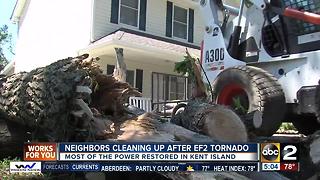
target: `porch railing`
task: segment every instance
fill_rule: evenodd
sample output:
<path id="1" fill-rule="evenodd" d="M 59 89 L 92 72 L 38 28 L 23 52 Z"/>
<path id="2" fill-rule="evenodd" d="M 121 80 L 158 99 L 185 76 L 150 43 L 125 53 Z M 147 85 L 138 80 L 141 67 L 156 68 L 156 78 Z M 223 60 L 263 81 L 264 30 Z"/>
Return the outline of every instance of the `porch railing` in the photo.
<path id="1" fill-rule="evenodd" d="M 146 111 L 146 112 L 150 112 L 152 111 L 152 107 L 151 98 L 141 97 L 130 97 L 129 100 L 129 104 L 133 106 L 137 107 Z"/>
<path id="2" fill-rule="evenodd" d="M 147 112 L 153 112 L 165 118 L 170 118 L 174 107 L 179 104 L 182 103 L 187 103 L 187 101 L 185 100 L 177 100 L 165 101 L 153 103 L 151 102 L 151 98 L 141 97 L 130 97 L 129 100 L 129 105 L 131 105 L 144 110 Z"/>

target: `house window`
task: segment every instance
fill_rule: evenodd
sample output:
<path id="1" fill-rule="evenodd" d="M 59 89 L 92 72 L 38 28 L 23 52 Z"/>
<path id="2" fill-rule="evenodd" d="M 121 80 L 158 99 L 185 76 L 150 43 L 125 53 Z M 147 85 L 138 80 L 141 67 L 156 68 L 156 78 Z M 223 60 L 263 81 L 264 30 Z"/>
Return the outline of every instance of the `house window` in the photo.
<path id="1" fill-rule="evenodd" d="M 177 6 L 174 6 L 173 13 L 173 26 L 172 24 L 173 30 L 173 36 L 176 37 L 184 39 L 187 39 L 188 31 L 188 10 Z"/>
<path id="2" fill-rule="evenodd" d="M 109 65 L 108 63 L 107 68 L 107 73 L 106 71 L 107 75 L 112 75 L 114 71 L 115 66 L 113 65 Z"/>
<path id="3" fill-rule="evenodd" d="M 152 75 L 152 96 L 154 101 L 152 102 L 162 102 L 165 100 L 184 100 L 188 99 L 191 95 L 191 81 L 188 81 L 188 78 L 186 77 L 174 75 L 159 73 L 153 72 Z"/>
<path id="4" fill-rule="evenodd" d="M 139 11 L 139 0 L 121 0 L 120 3 L 120 23 L 121 23 L 133 26 L 138 27 Z"/>
<path id="5" fill-rule="evenodd" d="M 186 91 L 185 84 L 185 78 L 173 76 L 169 76 L 170 81 L 169 82 L 169 99 L 172 100 L 181 100 L 185 99 L 185 89 Z"/>
<path id="6" fill-rule="evenodd" d="M 136 87 L 133 85 L 135 84 L 134 81 L 135 77 L 134 74 L 135 74 L 134 70 L 127 70 L 126 78 L 126 82 L 128 82 L 132 87 Z"/>
<path id="7" fill-rule="evenodd" d="M 167 1 L 166 25 L 166 36 L 168 37 L 172 37 L 184 40 L 186 40 L 191 43 L 194 43 L 194 10 L 190 8 L 188 9 L 184 8 L 174 5 L 174 3 L 170 1 Z"/>
<path id="8" fill-rule="evenodd" d="M 131 86 L 136 88 L 141 92 L 142 92 L 143 86 L 143 70 L 141 69 L 138 69 L 134 70 L 127 70 L 126 73 L 126 82 L 130 84 Z M 114 70 L 115 66 L 113 65 L 109 65 L 108 63 L 107 68 L 107 72 L 106 70 L 107 75 L 113 75 Z"/>

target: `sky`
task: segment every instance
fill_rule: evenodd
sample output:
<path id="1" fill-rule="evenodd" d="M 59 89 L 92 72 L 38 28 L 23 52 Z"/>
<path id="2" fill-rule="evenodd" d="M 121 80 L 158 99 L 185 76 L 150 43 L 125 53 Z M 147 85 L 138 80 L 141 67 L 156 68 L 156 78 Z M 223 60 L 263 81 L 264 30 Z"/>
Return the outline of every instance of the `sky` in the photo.
<path id="1" fill-rule="evenodd" d="M 16 0 L 0 0 L 0 24 L 1 28 L 4 24 L 8 25 L 8 30 L 9 32 L 12 36 L 12 40 L 13 52 L 15 52 L 15 45 L 17 34 L 17 25 L 12 23 L 11 23 L 10 19 L 13 9 L 15 5 Z M 4 49 L 4 53 L 8 60 L 10 61 L 13 59 L 14 55 L 10 53 L 10 51 L 5 48 Z"/>

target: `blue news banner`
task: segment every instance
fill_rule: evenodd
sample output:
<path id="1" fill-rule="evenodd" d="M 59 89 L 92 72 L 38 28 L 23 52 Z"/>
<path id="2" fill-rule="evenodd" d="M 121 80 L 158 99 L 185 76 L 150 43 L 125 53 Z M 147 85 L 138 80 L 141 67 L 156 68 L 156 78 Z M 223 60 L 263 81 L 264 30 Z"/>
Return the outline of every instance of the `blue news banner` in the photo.
<path id="1" fill-rule="evenodd" d="M 56 172 L 85 171 L 92 171 L 96 172 L 101 171 L 165 171 L 169 172 L 188 171 L 259 171 L 259 161 L 258 152 L 259 148 L 258 144 L 249 143 L 247 144 L 212 144 L 206 143 L 204 144 L 198 143 L 189 144 L 177 143 L 93 143 L 61 143 L 57 145 L 57 151 L 58 157 L 56 162 L 42 162 L 42 172 Z"/>

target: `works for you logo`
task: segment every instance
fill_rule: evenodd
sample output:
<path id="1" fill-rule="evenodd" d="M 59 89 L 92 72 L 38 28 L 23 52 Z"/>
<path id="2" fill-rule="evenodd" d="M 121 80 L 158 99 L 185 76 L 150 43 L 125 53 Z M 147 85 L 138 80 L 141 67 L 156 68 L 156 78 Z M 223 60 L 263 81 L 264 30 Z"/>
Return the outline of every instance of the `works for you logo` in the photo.
<path id="1" fill-rule="evenodd" d="M 41 162 L 10 162 L 10 173 L 25 172 L 31 172 L 29 173 L 39 172 L 40 174 L 41 170 Z"/>

